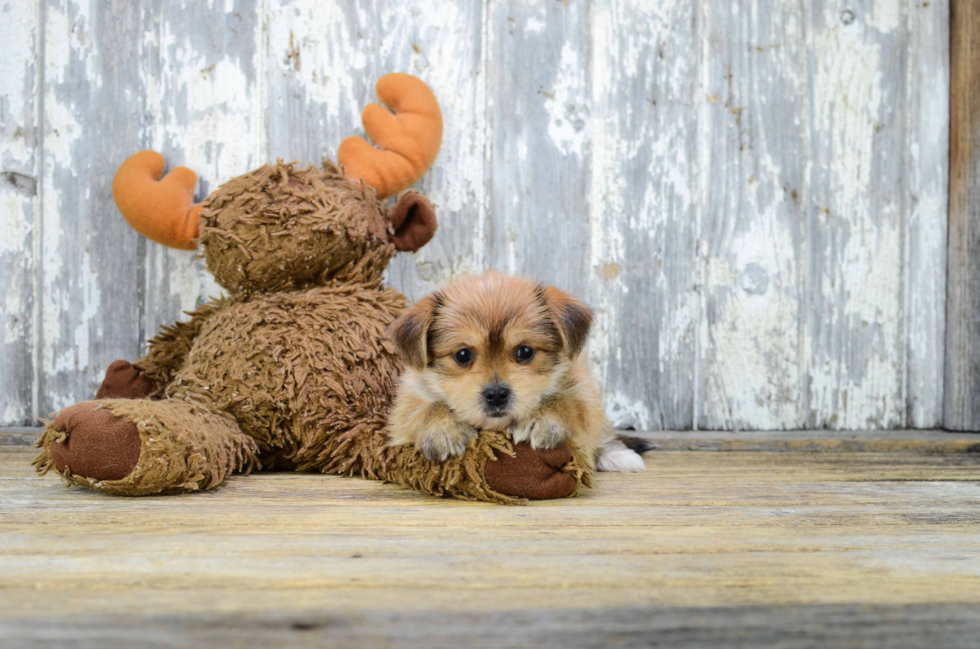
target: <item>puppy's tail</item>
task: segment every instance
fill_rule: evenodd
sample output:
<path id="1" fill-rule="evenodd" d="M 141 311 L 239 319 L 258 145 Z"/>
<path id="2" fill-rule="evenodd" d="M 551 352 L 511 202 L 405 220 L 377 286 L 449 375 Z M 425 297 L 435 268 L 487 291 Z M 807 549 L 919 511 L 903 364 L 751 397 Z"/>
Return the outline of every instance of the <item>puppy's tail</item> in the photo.
<path id="1" fill-rule="evenodd" d="M 610 428 L 604 435 L 597 450 L 596 466 L 599 471 L 616 472 L 639 472 L 645 470 L 645 464 L 641 456 L 644 452 L 654 449 L 655 445 L 647 440 L 637 437 L 619 434 Z"/>
<path id="2" fill-rule="evenodd" d="M 638 437 L 626 435 L 621 433 L 616 433 L 615 436 L 629 449 L 641 455 L 656 448 L 656 444 L 646 439 Z"/>

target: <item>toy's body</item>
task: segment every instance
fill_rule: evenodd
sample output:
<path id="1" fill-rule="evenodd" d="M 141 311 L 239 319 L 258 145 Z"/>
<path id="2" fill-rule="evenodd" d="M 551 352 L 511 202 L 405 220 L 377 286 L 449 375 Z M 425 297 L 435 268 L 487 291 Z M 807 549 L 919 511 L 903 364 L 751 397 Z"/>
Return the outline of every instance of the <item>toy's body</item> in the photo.
<path id="1" fill-rule="evenodd" d="M 204 320 L 183 364 L 173 369 L 173 378 L 165 387 L 166 397 L 194 403 L 232 415 L 242 433 L 255 441 L 262 465 L 294 469 L 378 475 L 372 461 L 383 444 L 383 431 L 399 365 L 383 336 L 385 326 L 396 317 L 406 302 L 402 295 L 376 284 L 336 284 L 311 289 L 266 295 L 222 305 Z M 168 352 L 168 342 L 153 344 L 149 357 L 135 364 L 150 374 L 168 374 L 172 368 L 154 367 L 151 358 Z M 348 437 L 358 442 L 339 455 L 336 450 Z"/>
<path id="2" fill-rule="evenodd" d="M 233 454 L 235 468 L 252 466 L 363 475 L 374 478 L 388 478 L 381 463 L 386 439 L 384 430 L 398 365 L 382 333 L 406 303 L 404 297 L 375 283 L 337 284 L 303 290 L 255 296 L 247 300 L 222 300 L 202 307 L 190 324 L 169 329 L 151 342 L 149 353 L 132 366 L 119 361 L 102 387 L 103 401 L 88 402 L 113 411 L 124 410 L 137 429 L 145 428 L 155 444 L 121 480 L 99 480 L 113 475 L 90 476 L 90 485 L 114 493 L 137 495 L 212 487 L 212 477 L 226 475 Z M 53 459 L 68 467 L 71 457 L 56 446 Z M 178 460 L 189 452 L 201 456 L 194 467 Z M 235 450 L 232 455 L 208 452 L 207 445 Z M 111 399 L 117 394 L 146 397 L 140 400 Z M 133 383 L 149 394 L 134 394 Z M 79 404 L 75 409 L 93 408 L 87 404 Z"/>
<path id="3" fill-rule="evenodd" d="M 574 492 L 583 475 L 566 448 L 543 452 L 515 447 L 500 433 L 482 433 L 464 456 L 445 463 L 429 462 L 410 446 L 388 448 L 385 426 L 400 365 L 383 332 L 407 304 L 404 296 L 383 286 L 382 273 L 398 250 L 417 250 L 435 234 L 435 214 L 426 199 L 412 192 L 402 194 L 392 208 L 385 208 L 372 188 L 346 176 L 328 160 L 321 168 L 272 163 L 224 184 L 200 206 L 188 205 L 196 177 L 179 167 L 158 183 L 163 167 L 162 157 L 145 151 L 126 162 L 115 179 L 114 194 L 126 218 L 140 231 L 174 247 L 190 248 L 199 241 L 211 272 L 230 295 L 203 306 L 186 322 L 167 327 L 151 342 L 148 354 L 134 364 L 118 360 L 109 369 L 97 399 L 64 409 L 47 428 L 36 463 L 41 472 L 53 467 L 70 482 L 122 496 L 214 489 L 233 471 L 274 468 L 356 475 L 402 483 L 424 492 L 497 502 L 515 502 L 514 497 L 561 497 Z M 419 81 L 390 74 L 388 86 L 401 83 L 416 94 L 432 93 Z M 404 159 L 395 168 L 398 187 L 422 173 L 405 171 Z M 426 168 L 435 153 L 416 156 Z M 432 105 L 405 102 L 421 113 Z M 172 193 L 179 190 L 187 196 L 177 201 Z"/>

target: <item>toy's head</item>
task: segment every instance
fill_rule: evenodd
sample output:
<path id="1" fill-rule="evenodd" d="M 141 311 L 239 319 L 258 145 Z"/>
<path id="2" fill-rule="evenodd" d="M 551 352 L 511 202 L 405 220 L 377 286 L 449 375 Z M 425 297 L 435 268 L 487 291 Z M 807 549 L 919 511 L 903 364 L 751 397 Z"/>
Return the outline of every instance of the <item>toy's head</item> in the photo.
<path id="1" fill-rule="evenodd" d="M 333 279 L 368 280 L 379 278 L 389 260 L 398 250 L 415 251 L 430 240 L 436 229 L 435 214 L 427 200 L 415 192 L 405 192 L 391 209 L 387 209 L 377 200 L 374 190 L 346 178 L 333 163 L 325 160 L 321 168 L 311 165 L 301 169 L 279 161 L 227 182 L 208 198 L 200 215 L 200 241 L 209 269 L 221 285 L 235 294 L 286 290 L 324 283 Z"/>
<path id="2" fill-rule="evenodd" d="M 395 114 L 372 104 L 361 115 L 367 132 L 381 148 L 375 148 L 359 137 L 350 137 L 342 143 L 338 153 L 341 168 L 325 160 L 320 168 L 311 165 L 303 168 L 277 161 L 226 182 L 200 204 L 192 204 L 197 175 L 181 166 L 161 178 L 165 164 L 161 155 L 148 150 L 135 154 L 120 167 L 113 182 L 113 194 L 121 212 L 139 233 L 167 246 L 185 249 L 200 247 L 217 282 L 234 294 L 288 290 L 335 280 L 360 281 L 378 279 L 396 251 L 416 251 L 432 238 L 437 226 L 433 208 L 423 196 L 411 191 L 401 194 L 390 208 L 382 202 L 416 182 L 433 163 L 441 140 L 442 122 L 438 105 L 429 87 L 409 75 L 391 74 L 380 79 L 376 88 L 379 97 Z"/>

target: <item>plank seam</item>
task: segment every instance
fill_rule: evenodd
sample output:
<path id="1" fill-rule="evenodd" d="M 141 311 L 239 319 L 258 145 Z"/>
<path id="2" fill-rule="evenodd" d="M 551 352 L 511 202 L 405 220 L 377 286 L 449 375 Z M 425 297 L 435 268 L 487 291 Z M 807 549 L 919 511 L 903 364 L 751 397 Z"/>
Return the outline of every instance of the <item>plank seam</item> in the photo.
<path id="1" fill-rule="evenodd" d="M 137 236 L 137 257 L 139 261 L 136 280 L 137 288 L 137 352 L 141 357 L 146 343 L 148 325 L 146 321 L 147 317 L 148 281 L 148 253 L 145 237 Z M 149 116 L 146 84 L 145 79 L 153 71 L 146 71 L 142 69 L 146 59 L 145 17 L 147 12 L 141 10 L 140 17 L 140 40 L 138 50 L 141 71 L 139 104 L 141 109 L 139 138 L 141 150 L 152 148 L 152 130 Z"/>
<path id="2" fill-rule="evenodd" d="M 911 292 L 908 269 L 911 262 L 910 230 L 914 222 L 909 211 L 914 202 L 909 195 L 912 190 L 912 171 L 909 157 L 912 134 L 911 101 L 911 85 L 914 66 L 913 30 L 910 24 L 909 0 L 905 0 L 902 4 L 906 64 L 905 77 L 905 89 L 903 93 L 903 147 L 904 165 L 902 182 L 903 186 L 899 197 L 901 229 L 900 239 L 901 251 L 900 285 L 902 289 L 899 294 L 902 301 L 900 308 L 902 316 L 901 329 L 899 335 L 899 347 L 902 351 L 901 395 L 904 405 L 902 412 L 902 428 L 909 428 L 913 406 L 910 388 L 911 351 L 909 334 L 911 313 L 909 308 Z"/>
<path id="3" fill-rule="evenodd" d="M 813 8 L 806 3 L 802 3 L 805 18 L 802 22 L 803 40 L 805 45 L 807 88 L 805 103 L 806 115 L 806 130 L 805 137 L 806 157 L 803 178 L 804 213 L 802 227 L 801 257 L 800 290 L 801 299 L 806 299 L 811 293 L 812 234 L 811 229 L 814 216 L 813 195 L 813 151 L 815 100 L 814 75 L 816 67 L 815 56 L 814 29 L 810 28 L 814 21 Z M 802 423 L 804 427 L 819 427 L 821 423 L 813 405 L 813 378 L 812 369 L 813 363 L 812 352 L 807 354 L 807 338 L 810 333 L 810 313 L 803 313 L 800 318 L 800 330 L 799 343 L 803 384 L 801 397 L 803 402 Z"/>
<path id="4" fill-rule="evenodd" d="M 486 269 L 487 260 L 494 258 L 494 237 L 487 231 L 493 226 L 492 213 L 492 203 L 494 178 L 493 173 L 493 95 L 491 85 L 493 50 L 493 29 L 492 20 L 495 2 L 491 0 L 487 0 L 483 5 L 482 22 L 483 41 L 481 55 L 483 67 L 484 99 L 484 156 L 484 168 L 483 172 L 484 184 L 484 194 L 481 208 L 483 224 L 483 237 L 480 264 Z"/>
<path id="5" fill-rule="evenodd" d="M 694 29 L 698 36 L 698 85 L 695 90 L 694 100 L 698 105 L 696 125 L 697 135 L 697 154 L 698 198 L 694 211 L 695 223 L 694 252 L 697 274 L 695 290 L 697 294 L 695 320 L 693 377 L 691 431 L 699 431 L 699 418 L 701 414 L 702 325 L 704 316 L 704 301 L 706 297 L 704 287 L 706 280 L 706 261 L 704 257 L 703 224 L 709 189 L 708 178 L 703 166 L 708 158 L 706 149 L 709 145 L 705 132 L 705 126 L 709 121 L 707 114 L 708 108 L 704 95 L 708 86 L 707 69 L 706 65 L 708 41 L 705 33 L 706 13 L 705 1 L 701 0 L 698 4 Z"/>
<path id="6" fill-rule="evenodd" d="M 797 285 L 797 294 L 801 302 L 805 302 L 808 291 L 810 256 L 810 216 L 812 209 L 812 188 L 811 175 L 813 164 L 812 135 L 812 125 L 814 109 L 812 89 L 813 68 L 811 64 L 812 30 L 810 26 L 812 22 L 812 15 L 807 15 L 807 3 L 800 3 L 800 9 L 802 17 L 801 26 L 805 60 L 806 88 L 802 102 L 804 114 L 804 132 L 803 143 L 805 158 L 801 180 L 801 190 L 803 210 L 800 231 L 800 237 Z M 809 313 L 801 309 L 797 322 L 797 352 L 800 393 L 800 406 L 798 420 L 803 427 L 811 424 L 812 400 L 812 376 L 810 372 L 810 359 L 806 352 L 807 347 L 806 340 L 809 329 Z"/>
<path id="7" fill-rule="evenodd" d="M 256 9 L 258 13 L 258 17 L 256 66 L 256 94 L 260 100 L 255 103 L 256 107 L 257 135 L 255 145 L 256 149 L 255 153 L 256 159 L 251 166 L 256 167 L 269 159 L 270 149 L 269 118 L 268 103 L 271 99 L 268 94 L 268 80 L 270 51 L 269 12 L 267 0 L 258 0 Z"/>
<path id="8" fill-rule="evenodd" d="M 33 279 L 32 332 L 32 343 L 31 356 L 32 376 L 31 413 L 34 420 L 39 420 L 42 332 L 42 312 L 43 260 L 42 256 L 44 185 L 45 126 L 44 103 L 46 22 L 45 0 L 35 0 L 36 14 L 36 24 L 35 55 L 36 63 L 34 97 L 35 158 L 34 162 L 36 183 L 36 191 L 34 200 L 32 253 L 34 257 Z"/>

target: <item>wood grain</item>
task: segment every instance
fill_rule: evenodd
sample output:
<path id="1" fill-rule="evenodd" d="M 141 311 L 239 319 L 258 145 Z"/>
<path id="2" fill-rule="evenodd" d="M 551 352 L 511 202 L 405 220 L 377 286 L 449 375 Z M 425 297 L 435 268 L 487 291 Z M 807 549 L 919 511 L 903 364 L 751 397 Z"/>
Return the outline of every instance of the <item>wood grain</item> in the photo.
<path id="1" fill-rule="evenodd" d="M 192 646 L 261 638 L 302 643 L 298 631 L 316 631 L 314 638 L 388 638 L 405 631 L 413 643 L 486 633 L 519 646 L 565 620 L 581 633 L 601 633 L 607 640 L 619 631 L 676 633 L 678 641 L 721 626 L 692 622 L 718 613 L 730 626 L 761 634 L 816 628 L 807 619 L 852 620 L 854 637 L 890 637 L 889 625 L 904 614 L 917 621 L 917 631 L 948 647 L 962 624 L 975 628 L 980 584 L 976 497 L 980 468 L 972 454 L 859 453 L 654 453 L 644 474 L 599 476 L 597 487 L 578 498 L 514 508 L 435 499 L 371 481 L 289 473 L 234 477 L 216 493 L 125 500 L 65 487 L 54 477 L 35 478 L 29 469 L 30 450 L 0 449 L 0 634 L 7 646 L 74 638 L 82 647 L 149 636 L 162 645 L 180 640 Z M 824 629 L 830 647 L 845 644 L 848 636 Z"/>
<path id="2" fill-rule="evenodd" d="M 34 423 L 35 277 L 37 267 L 39 203 L 37 112 L 39 108 L 38 93 L 38 53 L 42 31 L 38 26 L 38 8 L 33 2 L 8 3 L 0 21 L 0 113 L 0 276 L 3 280 L 3 321 L 0 326 L 0 422 L 9 425 L 28 425 Z"/>
<path id="3" fill-rule="evenodd" d="M 411 11 L 395 10 L 385 1 L 337 5 L 311 1 L 274 4 L 269 8 L 267 53 L 270 148 L 272 156 L 316 162 L 325 156 L 333 160 L 339 142 L 350 134 L 364 135 L 359 114 L 368 103 L 377 102 L 373 85 L 385 72 L 400 71 L 414 74 L 425 80 L 439 99 L 446 126 L 437 162 L 416 187 L 430 198 L 438 213 L 439 235 L 419 253 L 399 255 L 387 273 L 387 279 L 414 300 L 424 296 L 452 278 L 486 268 L 484 232 L 486 228 L 487 201 L 485 112 L 486 104 L 483 27 L 484 9 L 481 3 L 452 0 L 417 4 Z"/>
<path id="4" fill-rule="evenodd" d="M 847 431 L 827 430 L 762 431 L 700 431 L 680 430 L 632 431 L 628 434 L 647 440 L 655 451 L 770 452 L 841 453 L 865 452 L 884 453 L 917 453 L 933 455 L 980 452 L 980 439 L 974 433 L 957 433 L 940 430 L 898 430 Z M 31 446 L 41 435 L 44 429 L 36 427 L 0 428 L 0 446 Z"/>
<path id="5" fill-rule="evenodd" d="M 487 18 L 488 58 L 488 116 L 492 148 L 490 208 L 488 266 L 505 272 L 529 275 L 542 282 L 557 285 L 577 296 L 587 296 L 591 237 L 589 191 L 592 156 L 590 130 L 592 119 L 590 95 L 592 49 L 589 34 L 588 5 L 578 2 L 525 3 L 517 0 L 491 3 Z"/>
<path id="6" fill-rule="evenodd" d="M 0 47 L 0 203 L 3 207 L 0 275 L 7 283 L 0 353 L 0 425 L 24 424 L 92 393 L 109 361 L 139 356 L 146 338 L 220 290 L 194 254 L 164 249 L 133 234 L 112 205 L 108 184 L 121 159 L 147 146 L 200 173 L 199 199 L 226 180 L 274 157 L 309 162 L 333 156 L 341 138 L 362 131 L 358 117 L 380 75 L 395 69 L 419 75 L 432 86 L 443 107 L 446 129 L 441 156 L 419 186 L 436 204 L 441 230 L 430 246 L 394 261 L 387 278 L 414 300 L 454 277 L 494 267 L 560 285 L 596 307 L 596 326 L 588 357 L 606 392 L 606 408 L 617 427 L 750 429 L 932 427 L 980 428 L 972 411 L 980 390 L 974 340 L 974 237 L 968 223 L 976 207 L 960 200 L 950 232 L 950 303 L 945 313 L 949 1 L 864 0 L 846 5 L 783 0 L 559 2 L 448 0 L 418 4 L 257 0 L 198 3 L 42 0 L 7 4 Z M 968 124 L 953 157 L 974 169 L 976 129 Z M 952 185 L 961 197 L 977 183 L 973 171 L 959 172 Z M 973 120 L 975 97 L 963 91 L 959 111 Z M 969 55 L 958 82 L 963 88 L 976 81 Z M 975 37 L 960 27 L 960 50 L 973 52 Z M 972 26 L 976 10 L 967 2 L 956 16 Z"/>
<path id="7" fill-rule="evenodd" d="M 905 426 L 906 341 L 904 300 L 906 278 L 903 254 L 908 213 L 903 199 L 904 147 L 903 85 L 908 64 L 903 15 L 906 6 L 897 0 L 854 3 L 843 10 L 837 2 L 814 3 L 810 14 L 811 102 L 807 118 L 811 163 L 808 175 L 806 235 L 808 241 L 804 287 L 807 303 L 804 346 L 807 400 L 806 427 L 865 428 Z"/>
<path id="8" fill-rule="evenodd" d="M 14 648 L 54 646 L 99 649 L 129 648 L 135 637 L 142 644 L 152 646 L 265 648 L 326 647 L 337 649 L 390 646 L 424 649 L 469 647 L 478 649 L 527 648 L 563 649 L 569 647 L 585 649 L 670 647 L 755 649 L 762 646 L 777 649 L 880 647 L 895 649 L 920 649 L 941 640 L 945 646 L 964 647 L 972 645 L 980 628 L 975 606 L 962 604 L 853 606 L 829 605 L 701 607 L 627 606 L 608 609 L 515 610 L 441 613 L 425 611 L 406 614 L 372 610 L 346 611 L 341 615 L 318 611 L 156 615 L 148 620 L 119 615 L 57 619 L 18 619 L 2 625 Z"/>
<path id="9" fill-rule="evenodd" d="M 682 1 L 653 3 L 625 1 L 593 4 L 589 20 L 592 43 L 591 135 L 592 161 L 589 207 L 590 240 L 587 296 L 595 309 L 595 326 L 589 353 L 596 375 L 604 391 L 608 415 L 616 427 L 638 429 L 687 429 L 693 426 L 698 308 L 697 222 L 698 186 L 698 105 L 700 101 L 698 17 L 696 3 Z"/>
<path id="10" fill-rule="evenodd" d="M 949 168 L 949 51 L 950 9 L 947 0 L 916 2 L 907 5 L 908 63 L 905 83 L 906 137 L 904 154 L 906 174 L 905 201 L 906 223 L 906 282 L 905 293 L 907 365 L 906 396 L 906 426 L 914 428 L 932 428 L 943 426 L 943 410 L 946 331 L 946 289 Z"/>
<path id="11" fill-rule="evenodd" d="M 140 353 L 140 317 L 143 269 L 140 237 L 121 220 L 111 198 L 111 181 L 116 168 L 140 143 L 140 117 L 146 90 L 139 66 L 142 22 L 140 7 L 126 0 L 49 0 L 44 7 L 43 113 L 42 136 L 43 165 L 40 233 L 39 304 L 40 330 L 34 343 L 40 348 L 36 413 L 46 415 L 78 401 L 93 397 L 108 364 L 116 358 L 133 358 Z"/>
<path id="12" fill-rule="evenodd" d="M 265 60 L 260 56 L 263 37 L 260 3 L 254 0 L 237 0 L 233 3 L 176 3 L 165 0 L 142 2 L 143 30 L 139 38 L 142 45 L 139 67 L 147 88 L 146 109 L 141 118 L 141 147 L 161 151 L 170 166 L 187 166 L 199 175 L 198 197 L 199 201 L 224 182 L 266 162 L 265 103 L 259 99 Z M 184 312 L 193 311 L 198 304 L 223 293 L 198 255 L 173 249 L 145 240 L 145 281 L 140 343 L 156 334 L 158 326 L 188 319 Z M 118 227 L 127 227 L 120 219 Z"/>
<path id="13" fill-rule="evenodd" d="M 700 345 L 698 428 L 737 428 L 791 429 L 803 427 L 805 407 L 801 359 L 805 303 L 801 288 L 807 186 L 808 141 L 798 118 L 806 113 L 808 77 L 803 5 L 779 2 L 732 3 L 721 1 L 708 4 L 704 26 L 703 94 L 696 99 L 704 121 L 703 195 L 700 229 L 703 276 L 703 306 Z"/>
<path id="14" fill-rule="evenodd" d="M 948 280 L 944 420 L 945 427 L 958 430 L 980 430 L 980 350 L 977 343 L 980 338 L 980 60 L 980 7 L 968 0 L 954 0 L 951 5 L 950 154 Z"/>

